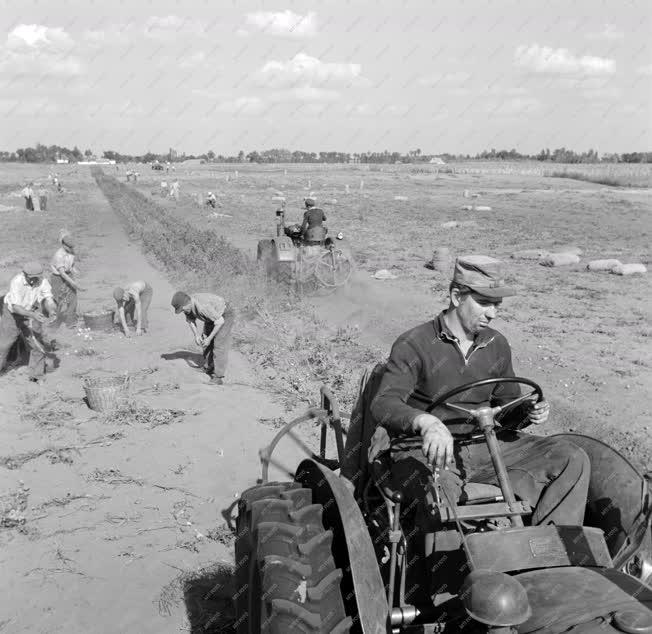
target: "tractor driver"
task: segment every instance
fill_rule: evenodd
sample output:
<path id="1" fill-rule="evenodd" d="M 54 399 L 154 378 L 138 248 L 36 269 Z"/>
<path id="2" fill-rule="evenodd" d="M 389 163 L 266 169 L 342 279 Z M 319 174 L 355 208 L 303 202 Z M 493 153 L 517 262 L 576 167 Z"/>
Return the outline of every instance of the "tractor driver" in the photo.
<path id="1" fill-rule="evenodd" d="M 425 411 L 435 398 L 454 388 L 480 379 L 514 376 L 510 347 L 505 337 L 489 326 L 499 311 L 503 299 L 516 293 L 504 283 L 500 261 L 484 256 L 472 255 L 457 258 L 449 293 L 449 306 L 435 318 L 404 333 L 394 343 L 375 397 L 371 403 L 371 415 L 393 437 L 421 435 L 422 448 L 414 450 L 414 445 L 395 443 L 392 448 L 392 476 L 394 484 L 410 498 L 423 500 L 433 477 L 425 462 L 440 468 L 442 487 L 452 494 L 451 504 L 464 497 L 465 482 L 498 483 L 485 439 L 468 440 L 468 432 L 478 430 L 464 415 L 445 407 L 438 408 L 431 413 Z M 499 446 L 515 495 L 532 506 L 531 524 L 582 525 L 584 516 L 590 473 L 590 460 L 584 450 L 565 440 L 520 433 L 515 431 L 499 432 Z M 469 408 L 506 403 L 521 395 L 518 383 L 504 383 L 474 388 L 451 399 L 458 405 Z M 535 403 L 533 399 L 506 411 L 537 426 L 548 421 L 550 406 L 545 400 Z M 372 443 L 370 455 L 385 447 L 378 448 L 378 430 Z"/>
<path id="2" fill-rule="evenodd" d="M 305 243 L 309 245 L 317 245 L 322 243 L 325 239 L 327 231 L 323 223 L 326 219 L 324 212 L 321 208 L 316 207 L 316 202 L 314 197 L 308 197 L 304 199 L 306 209 L 301 227 L 301 234 Z"/>

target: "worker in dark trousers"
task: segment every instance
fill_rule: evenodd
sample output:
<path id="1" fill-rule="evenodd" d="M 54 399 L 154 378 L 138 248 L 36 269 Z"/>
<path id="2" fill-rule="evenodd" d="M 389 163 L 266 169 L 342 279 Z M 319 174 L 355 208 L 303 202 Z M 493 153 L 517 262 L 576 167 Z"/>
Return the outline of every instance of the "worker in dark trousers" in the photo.
<path id="1" fill-rule="evenodd" d="M 235 318 L 235 313 L 231 306 L 220 296 L 207 293 L 201 293 L 190 295 L 179 290 L 173 295 L 171 303 L 176 313 L 184 312 L 196 343 L 203 349 L 204 365 L 204 371 L 209 375 L 211 384 L 223 386 L 231 340 L 231 333 Z M 199 334 L 196 324 L 197 319 L 203 322 L 203 333 Z"/>
<path id="2" fill-rule="evenodd" d="M 0 371 L 2 371 L 10 351 L 15 343 L 21 338 L 30 350 L 29 365 L 29 380 L 39 383 L 43 381 L 46 370 L 46 358 L 52 346 L 43 338 L 42 325 L 52 323 L 57 317 L 56 306 L 49 281 L 44 277 L 42 264 L 36 262 L 29 262 L 23 266 L 23 271 L 12 278 L 8 291 L 4 297 L 0 322 Z"/>

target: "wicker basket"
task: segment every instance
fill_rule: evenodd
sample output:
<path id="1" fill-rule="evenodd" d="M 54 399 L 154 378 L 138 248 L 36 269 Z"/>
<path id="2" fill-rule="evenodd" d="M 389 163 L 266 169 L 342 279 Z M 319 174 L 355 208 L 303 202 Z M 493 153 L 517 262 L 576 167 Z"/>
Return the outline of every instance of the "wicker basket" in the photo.
<path id="1" fill-rule="evenodd" d="M 86 327 L 96 331 L 102 330 L 105 331 L 113 331 L 114 310 L 107 310 L 100 311 L 88 312 L 83 314 L 83 320 Z"/>
<path id="2" fill-rule="evenodd" d="M 96 411 L 104 412 L 113 410 L 119 405 L 121 400 L 125 397 L 129 383 L 129 378 L 126 374 L 125 376 L 120 376 L 89 378 L 84 379 L 84 388 L 88 405 L 92 409 Z"/>

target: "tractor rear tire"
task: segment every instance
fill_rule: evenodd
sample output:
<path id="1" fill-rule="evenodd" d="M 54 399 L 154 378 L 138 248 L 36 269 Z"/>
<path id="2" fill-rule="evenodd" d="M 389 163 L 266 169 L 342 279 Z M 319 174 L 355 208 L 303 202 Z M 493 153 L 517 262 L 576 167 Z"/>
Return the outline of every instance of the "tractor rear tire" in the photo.
<path id="1" fill-rule="evenodd" d="M 293 481 L 256 486 L 244 492 L 239 502 L 235 551 L 237 592 L 236 596 L 237 634 L 286 634 L 291 632 L 317 634 L 335 633 L 342 634 L 350 631 L 352 620 L 346 616 L 340 586 L 343 572 L 335 567 L 332 551 L 332 531 L 323 529 L 321 504 L 312 504 L 312 491 Z"/>

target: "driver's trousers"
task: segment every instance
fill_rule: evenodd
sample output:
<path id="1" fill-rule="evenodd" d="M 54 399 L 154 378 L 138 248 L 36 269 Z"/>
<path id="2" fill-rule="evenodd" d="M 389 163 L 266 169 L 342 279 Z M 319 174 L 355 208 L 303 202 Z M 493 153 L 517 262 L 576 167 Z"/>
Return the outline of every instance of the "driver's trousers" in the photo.
<path id="1" fill-rule="evenodd" d="M 499 445 L 513 490 L 517 498 L 530 504 L 533 510 L 530 524 L 583 525 L 590 474 L 590 461 L 585 451 L 566 440 L 514 432 L 506 432 L 500 436 Z M 463 489 L 466 482 L 472 482 L 499 485 L 486 443 L 482 441 L 469 444 L 455 443 L 455 467 L 449 468 L 450 474 L 444 474 L 442 482 L 457 500 L 464 499 Z M 392 483 L 395 489 L 402 490 L 408 499 L 424 501 L 432 481 L 432 473 L 420 448 L 397 446 L 395 442 L 391 450 L 392 460 Z"/>

